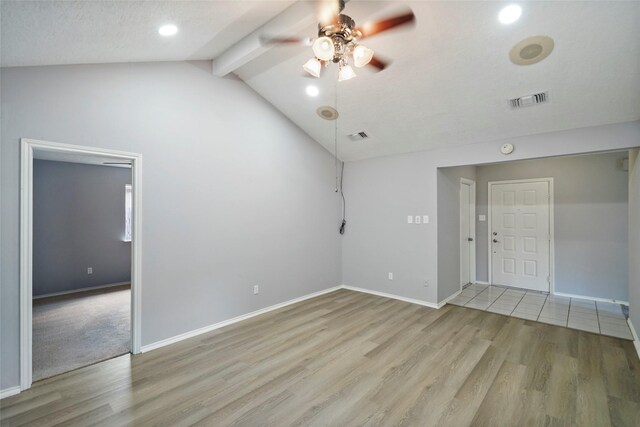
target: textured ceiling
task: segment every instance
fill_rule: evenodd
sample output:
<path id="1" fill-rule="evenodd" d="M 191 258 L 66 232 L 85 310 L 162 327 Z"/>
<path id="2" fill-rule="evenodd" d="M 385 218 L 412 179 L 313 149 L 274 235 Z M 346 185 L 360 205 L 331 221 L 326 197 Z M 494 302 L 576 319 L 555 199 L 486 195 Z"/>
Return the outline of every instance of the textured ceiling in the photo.
<path id="1" fill-rule="evenodd" d="M 377 74 L 358 69 L 359 77 L 336 85 L 336 68 L 327 69 L 321 80 L 302 77 L 301 66 L 311 55 L 310 47 L 272 47 L 234 72 L 326 148 L 333 152 L 334 123 L 321 120 L 314 112 L 320 105 L 334 105 L 337 91 L 339 158 L 352 160 L 459 145 L 544 132 L 640 119 L 640 2 L 522 2 L 523 16 L 509 27 L 497 22 L 498 11 L 506 3 L 478 1 L 457 2 L 403 1 L 392 2 L 351 0 L 344 11 L 359 23 L 393 13 L 402 5 L 409 5 L 417 16 L 417 27 L 372 37 L 365 42 L 384 58 L 394 60 L 389 69 Z M 210 59 L 217 57 L 291 5 L 294 1 L 40 1 L 1 1 L 1 66 L 7 66 Z M 525 37 L 544 34 L 555 39 L 555 50 L 543 62 L 529 66 L 512 65 L 508 57 L 510 48 Z M 550 103 L 516 110 L 509 109 L 506 99 L 541 91 L 549 91 Z M 181 31 L 174 38 L 161 38 L 156 29 L 167 21 L 177 24 Z M 313 36 L 317 30 L 311 20 L 290 24 L 290 28 L 303 29 L 296 35 Z M 370 139 L 353 142 L 345 136 L 358 131 L 368 132 Z M 321 95 L 312 99 L 305 94 L 306 85 L 317 84 Z"/>
<path id="2" fill-rule="evenodd" d="M 193 1 L 185 0 L 158 1 L 154 0 L 135 1 L 93 0 L 74 1 L 70 0 L 31 1 L 27 0 L 9 1 L 1 0 L 1 63 L 3 67 L 38 65 L 188 60 L 211 59 L 292 4 L 294 0 L 234 0 L 230 1 L 208 0 Z M 158 35 L 158 28 L 167 23 L 173 23 L 179 27 L 179 33 L 175 37 L 165 38 Z"/>
<path id="3" fill-rule="evenodd" d="M 319 105 L 333 105 L 337 86 L 338 110 L 339 158 L 353 160 L 581 127 L 640 119 L 640 2 L 522 2 L 523 14 L 520 20 L 509 26 L 498 23 L 497 15 L 504 2 L 406 2 L 417 16 L 417 27 L 373 37 L 365 43 L 378 53 L 393 60 L 391 67 L 377 74 L 361 71 L 356 79 L 335 84 L 335 68 L 329 69 L 321 80 L 301 77 L 301 66 L 311 55 L 311 48 L 287 47 L 273 49 L 237 70 L 239 76 L 321 144 L 333 151 L 333 123 L 322 120 L 314 112 Z M 510 63 L 508 54 L 511 47 L 524 38 L 532 35 L 547 35 L 555 39 L 555 49 L 547 59 L 535 65 L 521 66 Z M 359 22 L 397 11 L 398 3 L 369 2 L 355 0 L 348 3 L 345 12 Z M 549 90 L 550 103 L 516 110 L 510 110 L 506 99 Z M 363 141 L 351 141 L 345 135 L 364 130 L 371 137 Z M 318 98 L 307 97 L 304 87 L 314 83 L 321 89 Z M 312 36 L 315 28 L 310 27 L 305 34 Z"/>

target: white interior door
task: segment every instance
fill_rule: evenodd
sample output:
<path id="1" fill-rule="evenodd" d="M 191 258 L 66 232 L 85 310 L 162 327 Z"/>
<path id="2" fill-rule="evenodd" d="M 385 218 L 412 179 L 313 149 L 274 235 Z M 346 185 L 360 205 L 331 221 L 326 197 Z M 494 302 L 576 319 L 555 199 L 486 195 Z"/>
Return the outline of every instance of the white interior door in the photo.
<path id="1" fill-rule="evenodd" d="M 550 287 L 550 181 L 533 181 L 531 182 L 505 183 L 492 183 L 490 192 L 491 214 L 491 243 L 492 283 L 497 284 L 548 292 Z"/>
<path id="2" fill-rule="evenodd" d="M 475 282 L 475 182 L 462 179 L 460 187 L 460 286 Z"/>

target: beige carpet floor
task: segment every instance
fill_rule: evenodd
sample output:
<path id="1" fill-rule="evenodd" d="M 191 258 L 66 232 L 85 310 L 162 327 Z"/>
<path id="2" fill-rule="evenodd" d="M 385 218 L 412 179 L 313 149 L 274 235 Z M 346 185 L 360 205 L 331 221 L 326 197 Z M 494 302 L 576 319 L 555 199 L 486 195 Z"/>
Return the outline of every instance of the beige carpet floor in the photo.
<path id="1" fill-rule="evenodd" d="M 128 286 L 110 288 L 105 290 L 85 292 L 64 296 L 34 300 L 33 309 L 33 380 L 35 381 L 128 353 L 130 349 L 130 290 Z"/>

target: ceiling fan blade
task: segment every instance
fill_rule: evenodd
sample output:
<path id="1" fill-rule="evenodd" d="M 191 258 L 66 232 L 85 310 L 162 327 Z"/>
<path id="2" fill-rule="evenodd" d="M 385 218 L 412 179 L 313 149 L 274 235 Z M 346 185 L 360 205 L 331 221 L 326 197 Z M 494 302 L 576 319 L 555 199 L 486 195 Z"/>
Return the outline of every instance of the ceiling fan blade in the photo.
<path id="1" fill-rule="evenodd" d="M 260 41 L 262 45 L 283 44 L 296 44 L 306 46 L 311 46 L 313 42 L 312 38 L 287 37 L 278 37 L 260 36 Z"/>
<path id="2" fill-rule="evenodd" d="M 365 23 L 361 27 L 357 28 L 362 34 L 361 38 L 371 37 L 372 36 L 380 33 L 400 26 L 412 24 L 415 22 L 415 14 L 410 10 L 409 10 L 403 14 L 393 17 L 377 21 Z"/>
<path id="3" fill-rule="evenodd" d="M 376 72 L 381 71 L 388 67 L 389 66 L 391 62 L 389 61 L 380 59 L 380 57 L 374 55 L 370 61 L 367 65 L 368 65 L 375 68 Z"/>
<path id="4" fill-rule="evenodd" d="M 338 16 L 342 9 L 341 5 L 339 0 L 316 0 L 316 15 L 319 22 L 321 26 L 323 26 L 338 23 Z"/>

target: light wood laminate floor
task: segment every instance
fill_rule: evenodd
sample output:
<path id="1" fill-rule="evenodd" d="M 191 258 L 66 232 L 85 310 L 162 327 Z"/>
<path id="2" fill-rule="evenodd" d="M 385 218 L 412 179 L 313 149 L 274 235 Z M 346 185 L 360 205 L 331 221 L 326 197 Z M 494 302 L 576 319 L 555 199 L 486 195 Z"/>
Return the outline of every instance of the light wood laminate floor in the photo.
<path id="1" fill-rule="evenodd" d="M 1 426 L 28 425 L 68 425 L 260 426 L 314 425 L 501 426 L 575 425 L 580 426 L 640 426 L 640 364 L 632 342 L 452 305 L 437 310 L 344 289 L 309 300 L 169 346 L 139 356 L 124 356 L 35 383 L 29 391 L 0 401 Z"/>

